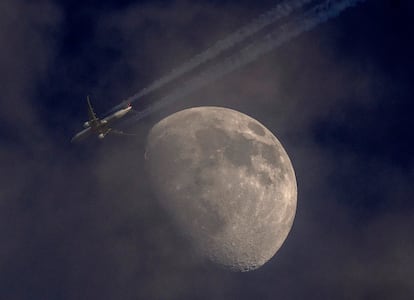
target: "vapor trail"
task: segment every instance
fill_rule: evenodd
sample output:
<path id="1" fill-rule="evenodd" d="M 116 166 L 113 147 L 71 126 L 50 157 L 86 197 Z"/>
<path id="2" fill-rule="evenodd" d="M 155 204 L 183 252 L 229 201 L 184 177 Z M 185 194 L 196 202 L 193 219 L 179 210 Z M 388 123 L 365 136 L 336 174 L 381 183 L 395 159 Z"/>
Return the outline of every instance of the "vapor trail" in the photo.
<path id="1" fill-rule="evenodd" d="M 223 39 L 218 41 L 217 43 L 203 52 L 195 56 L 176 69 L 174 69 L 168 74 L 154 82 L 134 95 L 125 100 L 120 104 L 113 108 L 111 111 L 116 110 L 124 106 L 128 103 L 132 103 L 144 96 L 164 86 L 170 82 L 191 71 L 203 64 L 215 58 L 225 51 L 235 46 L 241 42 L 282 18 L 288 16 L 296 10 L 314 0 L 284 0 L 272 9 L 263 14 L 250 23 L 242 27 L 230 35 Z"/>
<path id="2" fill-rule="evenodd" d="M 259 40 L 253 42 L 235 54 L 229 57 L 222 62 L 212 67 L 185 83 L 182 87 L 175 90 L 152 105 L 144 110 L 137 113 L 135 117 L 130 118 L 127 122 L 129 124 L 141 119 L 158 110 L 168 104 L 175 101 L 235 70 L 253 61 L 262 55 L 280 46 L 302 33 L 310 30 L 319 24 L 337 16 L 343 11 L 348 8 L 355 5 L 359 2 L 363 2 L 365 0 L 326 0 L 304 12 L 294 19 L 282 25 Z"/>

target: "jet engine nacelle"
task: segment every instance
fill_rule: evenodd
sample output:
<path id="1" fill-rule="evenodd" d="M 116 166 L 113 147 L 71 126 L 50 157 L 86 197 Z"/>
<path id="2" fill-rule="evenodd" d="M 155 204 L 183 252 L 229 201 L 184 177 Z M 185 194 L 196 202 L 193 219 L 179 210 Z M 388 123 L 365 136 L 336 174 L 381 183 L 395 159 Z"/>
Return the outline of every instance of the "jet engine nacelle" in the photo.
<path id="1" fill-rule="evenodd" d="M 86 128 L 90 127 L 90 125 L 88 121 L 86 121 L 85 123 L 84 121 L 83 127 Z"/>

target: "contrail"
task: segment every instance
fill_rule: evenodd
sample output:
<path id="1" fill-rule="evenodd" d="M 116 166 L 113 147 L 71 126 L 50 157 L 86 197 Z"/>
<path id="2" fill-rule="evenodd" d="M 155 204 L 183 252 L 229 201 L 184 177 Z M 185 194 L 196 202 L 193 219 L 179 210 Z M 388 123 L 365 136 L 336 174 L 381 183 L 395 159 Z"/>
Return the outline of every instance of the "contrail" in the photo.
<path id="1" fill-rule="evenodd" d="M 233 71 L 255 60 L 260 56 L 265 54 L 278 47 L 304 32 L 309 31 L 319 24 L 337 16 L 346 9 L 359 3 L 365 0 L 326 0 L 321 3 L 311 8 L 292 20 L 282 25 L 259 40 L 253 42 L 235 54 L 229 57 L 222 62 L 212 67 L 185 83 L 182 87 L 175 90 L 152 105 L 136 114 L 136 116 L 129 119 L 125 124 L 130 124 L 143 118 L 167 105 L 179 99 Z"/>
<path id="2" fill-rule="evenodd" d="M 174 69 L 168 74 L 154 82 L 134 95 L 125 100 L 120 104 L 114 107 L 111 111 L 119 109 L 128 103 L 132 103 L 146 95 L 161 88 L 172 81 L 189 72 L 201 65 L 215 58 L 225 51 L 233 47 L 259 32 L 267 26 L 272 24 L 281 19 L 288 16 L 296 10 L 315 0 L 285 0 L 250 23 L 242 27 L 235 32 L 223 39 L 219 41 L 214 45 L 203 52 L 195 56 L 176 69 Z"/>

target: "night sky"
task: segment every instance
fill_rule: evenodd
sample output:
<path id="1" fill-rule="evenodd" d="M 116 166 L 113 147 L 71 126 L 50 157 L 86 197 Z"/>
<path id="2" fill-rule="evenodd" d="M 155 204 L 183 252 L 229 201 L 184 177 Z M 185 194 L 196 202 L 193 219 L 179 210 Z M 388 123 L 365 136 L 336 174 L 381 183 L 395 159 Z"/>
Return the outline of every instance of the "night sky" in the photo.
<path id="1" fill-rule="evenodd" d="M 414 182 L 413 135 L 414 5 L 410 0 L 368 0 L 286 43 L 251 63 L 207 85 L 131 125 L 119 127 L 135 136 L 109 136 L 101 141 L 94 137 L 82 144 L 71 144 L 70 140 L 87 119 L 86 96 L 91 95 L 96 113 L 100 116 L 122 101 L 273 7 L 279 1 L 188 1 L 131 1 L 5 0 L 0 2 L 0 246 L 0 299 L 392 299 L 414 299 Z M 298 207 L 293 227 L 284 245 L 270 261 L 256 271 L 237 273 L 222 269 L 197 256 L 153 196 L 148 186 L 144 165 L 146 137 L 152 126 L 165 117 L 181 109 L 204 105 L 222 106 L 240 111 L 260 121 L 280 140 L 290 157 L 296 173 L 298 188 Z M 183 84 L 184 78 L 134 103 L 134 110 L 141 111 Z"/>

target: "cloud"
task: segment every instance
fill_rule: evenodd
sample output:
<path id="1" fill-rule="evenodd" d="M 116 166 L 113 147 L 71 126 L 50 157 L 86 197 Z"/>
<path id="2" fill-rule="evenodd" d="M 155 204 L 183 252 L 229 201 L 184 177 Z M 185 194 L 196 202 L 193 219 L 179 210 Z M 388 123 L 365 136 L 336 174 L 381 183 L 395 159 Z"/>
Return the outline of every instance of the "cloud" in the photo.
<path id="1" fill-rule="evenodd" d="M 249 295 L 270 299 L 281 294 L 287 299 L 301 298 L 318 292 L 330 298 L 352 297 L 361 298 L 376 295 L 381 285 L 384 293 L 393 293 L 397 299 L 413 291 L 413 286 L 403 278 L 410 270 L 403 265 L 411 265 L 408 256 L 411 246 L 399 247 L 398 239 L 393 236 L 394 231 L 402 231 L 410 218 L 399 219 L 400 211 L 394 211 L 389 218 L 385 210 L 378 209 L 366 220 L 358 213 L 358 202 L 377 195 L 380 203 L 387 203 L 398 186 L 410 196 L 411 191 L 407 191 L 408 182 L 403 171 L 389 163 L 382 164 L 375 160 L 369 161 L 355 150 L 334 151 L 318 139 L 317 126 L 335 119 L 345 127 L 353 110 L 360 111 L 376 105 L 379 91 L 389 78 L 373 61 L 362 62 L 338 49 L 340 42 L 332 26 L 302 36 L 252 64 L 196 92 L 140 123 L 137 127 L 149 128 L 153 123 L 172 112 L 188 107 L 202 105 L 214 105 L 230 107 L 249 114 L 263 123 L 281 139 L 292 159 L 297 172 L 299 188 L 298 212 L 293 231 L 281 251 L 262 269 L 244 277 L 215 270 L 206 273 L 223 279 L 224 285 L 217 287 L 214 280 L 196 276 L 203 268 L 197 263 L 180 262 L 173 267 L 180 271 L 176 273 L 168 267 L 169 261 L 180 257 L 180 251 L 169 246 L 169 254 L 162 264 L 153 263 L 157 272 L 145 278 L 136 275 L 140 258 L 122 272 L 121 278 L 137 278 L 147 289 L 145 295 L 174 298 L 195 295 L 196 291 L 188 286 L 197 286 L 204 292 L 224 298 L 229 295 Z M 108 32 L 119 39 L 113 46 L 121 52 L 122 61 L 115 65 L 114 73 L 109 73 L 108 78 L 126 67 L 132 80 L 127 80 L 125 91 L 131 95 L 148 82 L 148 78 L 155 78 L 202 50 L 220 37 L 225 36 L 251 15 L 247 7 L 228 8 L 234 16 L 227 20 L 226 9 L 217 12 L 216 6 L 177 2 L 166 7 L 154 5 L 128 7 L 114 16 L 110 14 L 102 19 L 96 36 L 101 37 Z M 121 192 L 122 199 L 131 199 L 127 207 L 135 203 L 128 188 Z M 378 241 L 375 232 L 378 225 L 389 243 Z M 120 253 L 132 245 L 127 238 L 114 253 Z M 203 16 L 219 19 L 214 25 L 210 22 L 203 23 Z M 375 193 L 373 185 L 379 180 L 383 183 L 381 190 Z M 102 177 L 120 172 L 107 170 L 105 166 Z M 121 226 L 127 217 L 121 214 L 116 226 Z M 129 254 L 130 260 L 117 262 L 121 266 L 129 265 L 133 255 Z M 164 294 L 155 287 L 165 287 L 170 282 Z M 144 187 L 132 195 L 143 195 Z M 103 181 L 113 182 L 113 174 Z M 401 254 L 400 260 L 394 261 L 399 250 Z M 395 184 L 384 185 L 391 178 Z M 369 200 L 360 205 L 369 207 Z M 144 72 L 146 81 L 139 80 Z M 377 256 L 369 256 L 373 252 L 379 251 Z M 162 241 L 156 248 L 166 246 Z M 162 234 L 160 240 L 168 241 Z M 115 260 L 123 255 L 113 255 Z M 404 294 L 396 292 L 401 287 Z M 160 235 L 151 232 L 152 237 Z M 392 275 L 386 278 L 387 271 Z M 143 237 L 150 239 L 144 232 Z M 214 287 L 215 293 L 209 288 Z"/>
<path id="2" fill-rule="evenodd" d="M 34 3 L 19 1 L 3 1 L 0 5 L 1 16 L 0 21 L 0 42 L 2 46 L 0 58 L 1 73 L 0 81 L 2 85 L 2 108 L 0 117 L 4 126 L 12 126 L 15 131 L 29 131 L 40 124 L 36 117 L 36 106 L 30 100 L 36 91 L 37 84 L 43 79 L 48 67 L 53 59 L 54 49 L 54 39 L 53 34 L 60 21 L 60 11 L 55 5 L 47 1 L 41 1 Z"/>
<path id="3" fill-rule="evenodd" d="M 42 179 L 48 178 L 42 172 L 50 175 L 57 171 L 44 156 L 43 150 L 51 146 L 39 116 L 40 109 L 33 100 L 38 86 L 42 82 L 53 59 L 55 42 L 53 35 L 61 17 L 59 9 L 52 3 L 48 1 L 39 1 L 35 3 L 24 1 L 1 1 L 0 6 L 0 42 L 2 46 L 0 52 L 0 82 L 2 94 L 1 98 L 0 123 L 0 163 L 1 167 L 0 176 L 0 242 L 2 246 L 0 254 L 0 272 L 2 276 L 0 287 L 2 294 L 10 299 L 20 298 L 15 293 L 19 288 L 20 279 L 25 277 L 24 271 L 31 266 L 28 262 L 32 259 L 30 251 L 34 249 L 35 239 L 40 236 L 37 231 L 39 222 L 36 218 L 44 204 L 47 193 L 38 189 L 39 184 L 43 186 Z M 25 292 L 23 287 L 18 293 Z"/>
<path id="4" fill-rule="evenodd" d="M 412 194 L 413 170 L 411 164 L 404 169 L 381 156 L 367 157 L 352 144 L 343 142 L 335 126 L 328 136 L 337 136 L 338 142 L 324 143 L 318 131 L 333 123 L 349 128 L 352 114 L 378 105 L 379 89 L 390 79 L 375 61 L 362 61 L 341 50 L 340 29 L 331 24 L 301 36 L 272 53 L 210 85 L 130 128 L 140 137 L 131 142 L 113 136 L 103 144 L 67 149 L 50 138 L 40 118 L 34 95 L 38 84 L 43 81 L 56 56 L 56 38 L 62 18 L 61 8 L 49 1 L 37 3 L 9 1 L 0 3 L 0 42 L 3 46 L 0 58 L 0 80 L 3 91 L 0 121 L 13 131 L 2 143 L 0 154 L 1 165 L 0 214 L 0 273 L 8 277 L 0 282 L 1 291 L 9 299 L 39 298 L 62 299 L 96 298 L 115 299 L 155 298 L 160 299 L 206 298 L 210 299 L 249 298 L 273 299 L 277 296 L 284 299 L 317 298 L 386 298 L 401 299 L 413 293 L 411 255 L 413 248 L 408 228 L 412 227 L 412 207 L 404 211 Z M 259 120 L 279 138 L 292 159 L 299 185 L 298 211 L 294 227 L 285 244 L 275 257 L 259 270 L 245 274 L 230 273 L 205 262 L 188 250 L 190 244 L 176 230 L 150 193 L 142 165 L 146 134 L 155 122 L 168 114 L 184 108 L 198 105 L 219 105 L 239 110 Z M 105 73 L 98 75 L 94 89 L 112 99 L 131 95 L 152 81 L 264 11 L 249 4 L 216 4 L 188 1 L 131 5 L 117 11 L 98 11 L 96 28 L 89 45 L 110 49 L 118 54 Z"/>
<path id="5" fill-rule="evenodd" d="M 172 1 L 168 3 L 159 2 L 131 5 L 117 12 L 110 12 L 102 16 L 97 26 L 96 36 L 102 47 L 106 47 L 120 52 L 119 61 L 112 66 L 112 70 L 108 74 L 106 82 L 115 82 L 114 74 L 119 74 L 123 80 L 120 84 L 125 84 L 121 89 L 125 95 L 123 98 L 130 96 L 138 90 L 171 70 L 200 52 L 242 25 L 240 18 L 248 13 L 252 18 L 257 16 L 253 7 L 250 12 L 237 5 L 231 4 L 215 4 L 207 2 L 193 2 L 185 1 Z"/>

